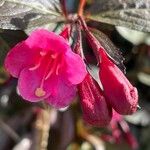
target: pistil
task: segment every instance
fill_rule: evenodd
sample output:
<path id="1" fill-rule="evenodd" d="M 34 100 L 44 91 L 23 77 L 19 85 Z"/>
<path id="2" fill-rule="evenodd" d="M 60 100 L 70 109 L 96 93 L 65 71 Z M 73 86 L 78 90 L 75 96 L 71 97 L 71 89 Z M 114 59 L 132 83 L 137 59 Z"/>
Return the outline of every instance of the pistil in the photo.
<path id="1" fill-rule="evenodd" d="M 42 89 L 44 88 L 37 88 L 35 91 L 35 95 L 39 97 L 41 97 L 45 95 L 47 93 Z"/>

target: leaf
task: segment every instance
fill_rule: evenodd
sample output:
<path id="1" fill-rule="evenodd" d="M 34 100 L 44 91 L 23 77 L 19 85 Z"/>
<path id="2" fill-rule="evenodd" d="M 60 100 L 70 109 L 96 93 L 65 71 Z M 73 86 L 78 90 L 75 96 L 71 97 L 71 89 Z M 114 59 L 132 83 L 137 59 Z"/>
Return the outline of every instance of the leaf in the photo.
<path id="1" fill-rule="evenodd" d="M 149 118 L 150 113 L 149 112 L 145 110 L 140 110 L 142 111 L 138 111 L 131 116 L 126 116 L 125 119 L 129 122 L 136 125 L 147 126 L 150 124 L 150 116 Z"/>
<path id="2" fill-rule="evenodd" d="M 91 31 L 100 43 L 107 53 L 114 63 L 124 72 L 125 72 L 125 67 L 123 63 L 124 58 L 123 57 L 120 51 L 119 50 L 111 41 L 105 34 L 100 31 L 93 28 L 90 28 Z"/>
<path id="3" fill-rule="evenodd" d="M 146 45 L 150 45 L 150 40 L 149 42 L 150 36 L 150 34 L 148 33 L 143 32 L 135 30 L 130 29 L 125 27 L 121 27 L 119 26 L 117 27 L 116 28 L 116 29 L 122 37 L 129 41 L 130 42 L 135 45 L 139 45 L 145 43 Z"/>
<path id="4" fill-rule="evenodd" d="M 150 32 L 150 0 L 95 0 L 95 2 L 88 10 L 88 12 L 92 15 L 88 17 L 93 20 L 97 21 L 114 25 L 118 26 L 122 26 L 136 30 L 147 32 Z"/>
<path id="5" fill-rule="evenodd" d="M 59 0 L 2 0 L 0 3 L 0 28 L 5 29 L 13 29 L 11 30 L 23 29 L 21 30 L 27 29 L 44 26 L 44 25 L 52 23 L 54 27 L 57 24 L 54 24 L 61 21 L 64 19 L 61 13 L 60 7 Z"/>

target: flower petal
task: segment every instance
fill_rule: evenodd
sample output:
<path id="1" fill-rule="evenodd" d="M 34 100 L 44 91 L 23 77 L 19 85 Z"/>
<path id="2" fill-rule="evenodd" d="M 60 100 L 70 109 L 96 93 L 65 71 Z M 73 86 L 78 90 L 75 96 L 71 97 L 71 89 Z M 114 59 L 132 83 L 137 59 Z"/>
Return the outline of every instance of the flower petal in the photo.
<path id="1" fill-rule="evenodd" d="M 49 81 L 46 81 L 50 84 L 51 88 L 51 94 L 46 100 L 49 104 L 56 108 L 63 108 L 69 105 L 75 97 L 76 93 L 76 86 L 72 85 L 69 85 L 62 80 L 61 77 L 57 77 L 59 78 L 50 78 Z"/>
<path id="2" fill-rule="evenodd" d="M 67 52 L 65 51 L 70 50 L 70 47 L 67 41 L 61 36 L 47 30 L 41 29 L 37 29 L 39 30 L 35 30 L 26 41 L 27 45 L 29 45 L 30 48 L 39 48 L 44 51 L 50 51 L 58 53 L 63 52 Z"/>
<path id="3" fill-rule="evenodd" d="M 44 95 L 42 96 L 36 96 L 36 90 L 41 88 L 40 87 L 43 76 L 44 69 L 43 71 L 41 66 L 40 68 L 32 71 L 27 68 L 23 69 L 20 74 L 18 82 L 18 87 L 20 95 L 26 100 L 33 102 L 36 102 L 42 100 L 46 98 L 51 94 L 49 88 L 48 89 L 47 84 L 44 84 L 42 89 L 44 93 Z"/>
<path id="4" fill-rule="evenodd" d="M 4 62 L 6 70 L 14 77 L 18 77 L 22 69 L 24 69 L 26 67 L 31 66 L 36 58 L 37 52 L 35 49 L 31 49 L 26 45 L 24 41 L 18 44 L 13 48 L 10 51 L 7 55 L 5 59 L 5 62 Z"/>
<path id="5" fill-rule="evenodd" d="M 84 79 L 87 73 L 85 64 L 84 62 L 79 55 L 74 53 L 71 51 L 67 51 L 65 59 L 66 64 L 66 68 L 67 72 L 66 71 L 65 78 L 72 84 L 77 84 L 81 83 Z"/>

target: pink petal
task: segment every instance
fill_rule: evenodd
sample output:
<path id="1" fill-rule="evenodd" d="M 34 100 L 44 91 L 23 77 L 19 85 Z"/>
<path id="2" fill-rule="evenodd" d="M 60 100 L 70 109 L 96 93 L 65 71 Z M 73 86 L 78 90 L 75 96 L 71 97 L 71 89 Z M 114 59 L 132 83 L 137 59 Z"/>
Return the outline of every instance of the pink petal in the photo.
<path id="1" fill-rule="evenodd" d="M 31 71 L 27 68 L 23 69 L 20 74 L 18 82 L 18 87 L 20 94 L 24 99 L 32 102 L 36 102 L 44 99 L 45 98 L 46 98 L 51 94 L 49 88 L 44 83 L 43 90 L 45 93 L 45 95 L 40 97 L 38 95 L 37 97 L 35 93 L 37 89 L 38 88 L 39 88 L 41 83 L 42 77 L 43 79 L 43 75 L 44 69 L 43 71 L 41 66 L 40 68 L 33 71 Z"/>
<path id="2" fill-rule="evenodd" d="M 69 84 L 65 83 L 63 79 L 60 78 L 62 77 L 59 77 L 54 79 L 55 78 L 48 79 L 50 80 L 46 82 L 49 82 L 49 86 L 51 89 L 51 94 L 46 100 L 49 104 L 56 108 L 63 108 L 69 105 L 75 97 L 76 93 L 76 86 L 72 85 L 67 85 Z"/>
<path id="3" fill-rule="evenodd" d="M 66 61 L 66 68 L 67 72 L 66 72 L 65 76 L 70 83 L 73 84 L 77 84 L 81 83 L 84 79 L 87 73 L 85 64 L 84 62 L 79 55 L 72 52 L 73 51 L 68 51 L 66 54 L 65 63 Z"/>
<path id="4" fill-rule="evenodd" d="M 18 77 L 22 69 L 24 69 L 26 67 L 31 66 L 36 58 L 37 54 L 37 51 L 35 49 L 31 49 L 26 45 L 24 41 L 18 44 L 13 48 L 10 51 L 7 55 L 5 59 L 5 64 L 4 62 L 6 70 L 14 77 Z"/>
<path id="5" fill-rule="evenodd" d="M 39 30 L 35 30 L 26 41 L 27 45 L 29 45 L 29 47 L 33 48 L 37 47 L 41 49 L 41 50 L 48 51 L 57 52 L 55 53 L 66 52 L 68 50 L 70 50 L 70 47 L 68 43 L 64 38 L 59 35 L 55 34 L 54 32 L 50 32 L 46 30 L 42 29 L 37 29 Z"/>

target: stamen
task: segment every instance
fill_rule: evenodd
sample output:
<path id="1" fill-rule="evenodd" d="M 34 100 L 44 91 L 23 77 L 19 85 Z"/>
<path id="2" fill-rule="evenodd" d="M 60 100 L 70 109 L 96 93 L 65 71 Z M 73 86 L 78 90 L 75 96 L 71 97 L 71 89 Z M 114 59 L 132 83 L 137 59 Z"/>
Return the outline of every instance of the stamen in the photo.
<path id="1" fill-rule="evenodd" d="M 58 64 L 56 70 L 56 75 L 58 75 L 60 67 L 60 64 Z"/>
<path id="2" fill-rule="evenodd" d="M 50 71 L 45 78 L 46 81 L 49 77 L 50 77 L 53 72 L 53 70 L 50 70 Z"/>
<path id="3" fill-rule="evenodd" d="M 43 56 L 39 58 L 38 64 L 37 64 L 33 67 L 29 68 L 30 71 L 33 71 L 40 67 L 41 63 L 41 61 L 42 61 L 44 57 L 42 57 L 46 55 L 46 52 L 42 52 L 41 50 L 40 55 Z"/>
<path id="4" fill-rule="evenodd" d="M 45 95 L 47 93 L 42 89 L 44 88 L 38 88 L 35 90 L 35 94 L 37 97 L 41 97 Z"/>
<path id="5" fill-rule="evenodd" d="M 31 68 L 28 69 L 31 71 L 35 70 L 40 66 L 41 62 L 40 61 L 38 64 Z"/>
<path id="6" fill-rule="evenodd" d="M 46 75 L 45 80 L 47 80 L 52 74 L 52 73 L 56 72 L 57 67 L 58 63 L 58 59 L 54 59 L 56 60 L 53 60 L 52 64 L 52 68 L 50 68 L 50 70 L 48 74 Z"/>

